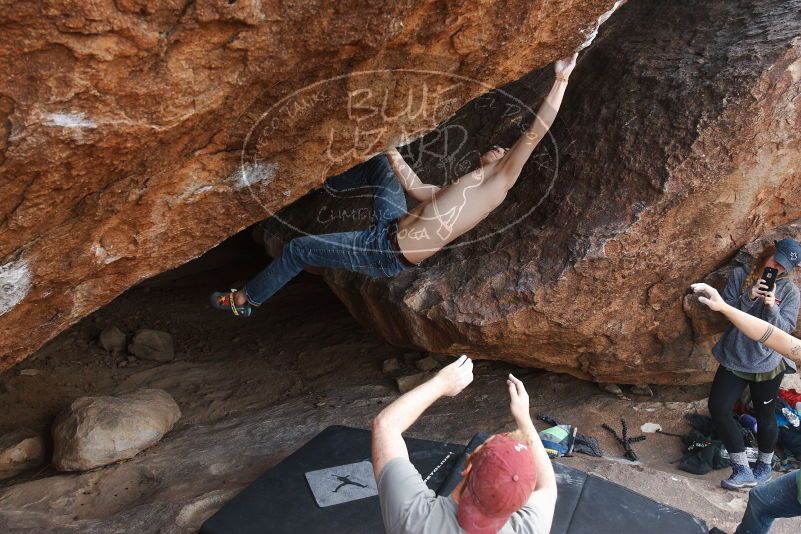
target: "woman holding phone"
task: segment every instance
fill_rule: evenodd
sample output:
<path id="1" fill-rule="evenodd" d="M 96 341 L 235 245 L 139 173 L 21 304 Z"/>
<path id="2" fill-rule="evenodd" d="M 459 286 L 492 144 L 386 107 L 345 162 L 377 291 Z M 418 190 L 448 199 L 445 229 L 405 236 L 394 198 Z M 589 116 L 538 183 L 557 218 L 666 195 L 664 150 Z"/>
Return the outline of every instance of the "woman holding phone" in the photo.
<path id="1" fill-rule="evenodd" d="M 740 524 L 734 534 L 768 534 L 776 518 L 788 518 L 801 516 L 801 471 L 794 471 L 775 479 L 750 491 L 746 510 Z M 713 310 L 722 313 L 738 330 L 751 339 L 762 343 L 797 364 L 801 364 L 801 339 L 794 337 L 783 331 L 779 330 L 773 325 L 746 313 L 725 302 L 715 288 L 703 283 L 692 284 L 693 291 L 699 295 L 699 301 Z M 714 529 L 709 532 L 721 532 Z"/>
<path id="2" fill-rule="evenodd" d="M 708 404 L 713 422 L 730 456 L 732 464 L 732 475 L 721 483 L 722 488 L 735 489 L 755 486 L 770 479 L 773 452 L 778 436 L 778 430 L 774 414 L 776 397 L 784 374 L 796 372 L 796 363 L 757 340 L 753 340 L 734 326 L 730 326 L 713 349 L 713 353 L 720 364 L 713 382 Z M 789 274 L 801 261 L 801 244 L 791 239 L 784 239 L 766 248 L 755 258 L 750 272 L 741 267 L 732 271 L 722 296 L 725 303 L 745 313 L 760 319 L 785 332 L 795 331 L 801 301 L 799 289 L 789 278 Z M 752 472 L 746 456 L 745 445 L 738 422 L 732 417 L 732 409 L 746 387 L 749 387 L 757 422 L 758 460 Z"/>

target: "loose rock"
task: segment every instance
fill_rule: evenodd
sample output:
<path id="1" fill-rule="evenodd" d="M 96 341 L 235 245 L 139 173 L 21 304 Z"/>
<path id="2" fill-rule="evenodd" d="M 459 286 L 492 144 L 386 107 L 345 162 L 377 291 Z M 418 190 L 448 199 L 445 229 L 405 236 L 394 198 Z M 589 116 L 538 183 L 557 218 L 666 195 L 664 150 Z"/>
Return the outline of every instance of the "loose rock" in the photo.
<path id="1" fill-rule="evenodd" d="M 90 469 L 133 457 L 143 450 L 155 444 L 171 429 L 181 416 L 179 407 L 167 392 L 157 389 L 146 389 L 116 396 L 82 397 L 73 401 L 69 408 L 59 415 L 52 429 L 54 444 L 53 465 L 61 471 L 77 471 Z"/>
<path id="2" fill-rule="evenodd" d="M 100 345 L 107 351 L 113 353 L 121 352 L 125 349 L 126 341 L 126 334 L 121 330 L 115 326 L 109 326 L 102 330 L 99 336 Z"/>
<path id="3" fill-rule="evenodd" d="M 44 463 L 45 445 L 44 439 L 33 431 L 26 429 L 22 429 L 0 436 L 0 480 L 12 477 L 28 469 L 35 467 Z"/>
<path id="4" fill-rule="evenodd" d="M 622 390 L 617 384 L 611 383 L 599 383 L 598 385 L 601 390 L 612 394 L 620 397 L 624 395 Z"/>
<path id="5" fill-rule="evenodd" d="M 174 351 L 173 338 L 169 333 L 157 330 L 144 329 L 136 333 L 133 338 L 131 345 L 129 345 L 129 351 L 137 357 L 141 359 L 156 361 L 170 361 L 174 359 Z"/>
<path id="6" fill-rule="evenodd" d="M 392 374 L 400 371 L 400 364 L 397 358 L 391 358 L 384 361 L 382 367 L 382 372 L 385 374 Z"/>
<path id="7" fill-rule="evenodd" d="M 408 375 L 396 378 L 396 382 L 401 395 L 413 389 L 428 380 L 432 375 L 429 373 L 419 373 L 412 375 Z"/>
<path id="8" fill-rule="evenodd" d="M 438 360 L 430 355 L 415 362 L 415 366 L 421 371 L 432 371 L 440 368 L 440 364 Z"/>
<path id="9" fill-rule="evenodd" d="M 631 386 L 630 390 L 632 394 L 642 396 L 653 397 L 654 393 L 648 384 L 641 384 L 639 385 L 635 385 Z"/>

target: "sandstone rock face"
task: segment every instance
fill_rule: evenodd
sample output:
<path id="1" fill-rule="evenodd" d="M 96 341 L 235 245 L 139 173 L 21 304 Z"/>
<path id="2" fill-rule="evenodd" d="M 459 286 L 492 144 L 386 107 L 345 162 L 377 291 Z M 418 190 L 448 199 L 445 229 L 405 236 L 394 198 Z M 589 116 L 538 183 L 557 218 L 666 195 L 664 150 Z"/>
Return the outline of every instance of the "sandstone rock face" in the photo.
<path id="1" fill-rule="evenodd" d="M 44 462 L 45 450 L 44 439 L 33 431 L 24 429 L 0 436 L 0 480 L 12 477 L 28 469 L 40 465 Z"/>
<path id="2" fill-rule="evenodd" d="M 78 471 L 90 469 L 133 457 L 143 450 L 155 444 L 171 429 L 181 416 L 180 409 L 170 395 L 160 389 L 144 389 L 135 392 L 111 397 L 82 397 L 76 400 L 57 418 L 52 430 L 54 444 L 53 465 L 61 471 Z"/>
<path id="3" fill-rule="evenodd" d="M 801 216 L 801 40 L 800 2 L 767 3 L 744 1 L 720 3 L 682 2 L 631 2 L 624 6 L 579 61 L 551 137 L 544 142 L 501 207 L 450 248 L 392 279 L 371 280 L 343 271 L 327 271 L 325 279 L 358 320 L 396 344 L 551 369 L 602 382 L 637 383 L 699 383 L 710 380 L 715 365 L 705 336 L 721 329 L 719 324 L 699 333 L 684 310 L 683 299 L 689 285 L 724 265 L 744 245 Z M 504 88 L 507 93 L 478 98 L 433 134 L 410 146 L 407 158 L 425 181 L 441 184 L 465 172 L 490 144 L 510 145 L 531 116 L 504 103 L 504 99 L 536 108 L 553 76 L 546 68 Z M 329 231 L 349 224 L 324 226 L 312 199 L 301 208 L 318 216 L 308 228 Z M 453 148 L 444 134 L 455 129 L 470 133 L 464 144 Z M 292 209 L 285 214 L 286 220 L 304 219 Z M 346 219 L 341 210 L 323 222 Z"/>
<path id="4" fill-rule="evenodd" d="M 240 230 L 300 197 L 333 170 L 340 170 L 389 145 L 429 130 L 474 96 L 572 52 L 586 38 L 598 17 L 614 2 L 498 0 L 439 2 L 420 0 L 327 3 L 203 0 L 123 0 L 115 2 L 17 2 L 0 13 L 0 72 L 0 156 L 0 366 L 1 370 L 19 361 L 46 340 L 139 281 L 188 261 Z"/>

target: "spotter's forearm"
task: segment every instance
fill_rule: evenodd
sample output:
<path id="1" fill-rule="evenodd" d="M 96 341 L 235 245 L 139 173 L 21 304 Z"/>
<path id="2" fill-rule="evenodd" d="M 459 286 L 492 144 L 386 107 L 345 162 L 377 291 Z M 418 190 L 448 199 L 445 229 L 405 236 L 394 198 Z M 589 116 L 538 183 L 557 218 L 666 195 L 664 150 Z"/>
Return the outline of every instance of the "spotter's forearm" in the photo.
<path id="1" fill-rule="evenodd" d="M 439 380 L 436 376 L 425 383 L 399 397 L 382 411 L 375 421 L 385 429 L 400 433 L 404 432 L 435 402 L 444 394 Z"/>
<path id="2" fill-rule="evenodd" d="M 524 421 L 516 421 L 519 430 L 527 436 L 528 440 L 531 444 L 537 472 L 537 480 L 536 489 L 551 489 L 556 490 L 556 481 L 554 472 L 547 452 L 530 417 Z"/>
<path id="3" fill-rule="evenodd" d="M 768 322 L 737 309 L 730 305 L 726 304 L 720 311 L 736 328 L 748 337 L 765 345 L 801 365 L 801 340 L 781 330 Z"/>

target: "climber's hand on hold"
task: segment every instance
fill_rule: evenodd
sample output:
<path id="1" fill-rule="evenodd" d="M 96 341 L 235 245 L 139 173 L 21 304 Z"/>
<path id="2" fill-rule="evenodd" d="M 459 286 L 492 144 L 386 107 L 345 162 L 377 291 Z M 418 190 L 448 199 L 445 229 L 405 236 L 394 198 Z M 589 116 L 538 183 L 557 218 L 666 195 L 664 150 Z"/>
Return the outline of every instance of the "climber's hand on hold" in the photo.
<path id="1" fill-rule="evenodd" d="M 567 81 L 576 64 L 576 61 L 578 54 L 576 53 L 569 57 L 561 59 L 556 61 L 554 67 L 556 78 L 559 80 Z"/>

